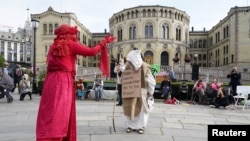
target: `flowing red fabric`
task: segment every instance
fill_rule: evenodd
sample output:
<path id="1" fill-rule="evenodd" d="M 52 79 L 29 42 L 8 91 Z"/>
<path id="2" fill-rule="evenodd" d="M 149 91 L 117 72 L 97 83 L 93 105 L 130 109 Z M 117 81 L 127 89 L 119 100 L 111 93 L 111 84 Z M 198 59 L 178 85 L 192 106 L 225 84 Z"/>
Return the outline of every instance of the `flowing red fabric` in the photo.
<path id="1" fill-rule="evenodd" d="M 102 48 L 102 49 L 100 61 L 99 67 L 102 72 L 104 76 L 109 77 L 110 73 L 109 63 L 108 56 L 108 51 L 106 45 Z"/>

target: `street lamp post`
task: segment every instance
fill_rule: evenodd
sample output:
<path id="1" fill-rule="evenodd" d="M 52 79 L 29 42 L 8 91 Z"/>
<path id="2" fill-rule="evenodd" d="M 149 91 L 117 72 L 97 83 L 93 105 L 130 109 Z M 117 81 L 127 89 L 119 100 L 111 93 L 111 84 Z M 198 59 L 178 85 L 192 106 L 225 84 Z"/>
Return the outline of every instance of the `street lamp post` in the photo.
<path id="1" fill-rule="evenodd" d="M 194 54 L 195 62 L 192 66 L 192 80 L 198 80 L 199 74 L 199 65 L 197 63 L 197 58 L 198 54 L 196 53 Z"/>
<path id="2" fill-rule="evenodd" d="M 196 53 L 194 54 L 195 60 L 195 64 L 197 64 L 197 60 L 198 54 Z"/>
<path id="3" fill-rule="evenodd" d="M 118 59 L 118 64 L 122 56 L 123 50 L 123 48 L 121 47 L 118 48 L 119 52 Z"/>
<path id="4" fill-rule="evenodd" d="M 34 31 L 34 35 L 32 36 L 34 36 L 33 47 L 34 47 L 33 52 L 33 78 L 32 89 L 32 93 L 36 93 L 35 94 L 37 93 L 37 89 L 36 74 L 36 31 L 38 27 L 39 23 L 39 21 L 35 19 L 32 19 L 31 22 L 32 22 L 32 26 Z"/>

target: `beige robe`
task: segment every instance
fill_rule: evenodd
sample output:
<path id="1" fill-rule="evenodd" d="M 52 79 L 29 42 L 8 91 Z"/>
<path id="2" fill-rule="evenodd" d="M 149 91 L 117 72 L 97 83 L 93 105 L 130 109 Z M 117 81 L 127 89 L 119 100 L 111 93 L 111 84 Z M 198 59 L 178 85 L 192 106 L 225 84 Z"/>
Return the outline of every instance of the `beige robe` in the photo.
<path id="1" fill-rule="evenodd" d="M 146 73 L 151 73 L 149 66 L 147 63 L 143 63 L 141 67 L 138 71 L 141 71 L 141 93 L 140 97 L 130 98 L 123 98 L 123 105 L 124 115 L 125 115 L 131 118 L 132 121 L 141 111 L 142 107 L 142 105 L 145 112 L 149 112 L 149 108 L 147 102 L 147 87 L 146 78 L 148 74 Z M 125 70 L 134 70 L 134 68 L 132 64 L 127 64 Z"/>

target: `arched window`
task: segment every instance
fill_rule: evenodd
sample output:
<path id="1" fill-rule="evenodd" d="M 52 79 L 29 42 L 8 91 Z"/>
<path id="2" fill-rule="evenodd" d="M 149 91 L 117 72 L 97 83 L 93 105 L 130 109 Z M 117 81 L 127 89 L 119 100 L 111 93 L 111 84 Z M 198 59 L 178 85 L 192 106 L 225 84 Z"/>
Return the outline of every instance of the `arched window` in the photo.
<path id="1" fill-rule="evenodd" d="M 130 19 L 130 14 L 131 13 L 127 12 L 127 19 Z"/>
<path id="2" fill-rule="evenodd" d="M 172 16 L 172 12 L 170 10 L 169 12 L 169 18 L 173 17 Z"/>
<path id="3" fill-rule="evenodd" d="M 147 51 L 145 52 L 143 57 L 145 62 L 149 64 L 153 64 L 153 52 L 151 51 Z"/>
<path id="4" fill-rule="evenodd" d="M 118 36 L 117 40 L 119 41 L 117 42 L 122 41 L 122 28 L 118 28 L 117 34 Z"/>
<path id="5" fill-rule="evenodd" d="M 152 14 L 153 17 L 156 17 L 157 15 L 157 13 L 155 9 L 153 9 Z"/>
<path id="6" fill-rule="evenodd" d="M 169 27 L 167 23 L 164 23 L 162 27 L 162 33 L 163 39 L 169 39 Z"/>
<path id="7" fill-rule="evenodd" d="M 153 27 L 152 23 L 147 23 L 145 26 L 145 38 L 153 38 Z"/>
<path id="8" fill-rule="evenodd" d="M 194 43 L 194 48 L 197 48 L 197 40 L 195 40 Z"/>
<path id="9" fill-rule="evenodd" d="M 161 53 L 161 60 L 160 64 L 163 66 L 168 66 L 169 64 L 169 56 L 168 52 L 165 51 Z"/>
<path id="10" fill-rule="evenodd" d="M 43 27 L 43 35 L 47 35 L 47 24 L 44 24 Z"/>
<path id="11" fill-rule="evenodd" d="M 202 40 L 199 40 L 199 44 L 198 47 L 201 48 L 202 48 Z"/>
<path id="12" fill-rule="evenodd" d="M 151 17 L 151 10 L 149 8 L 147 12 L 147 17 Z"/>
<path id="13" fill-rule="evenodd" d="M 56 30 L 58 28 L 58 24 L 56 23 L 54 27 Z"/>
<path id="14" fill-rule="evenodd" d="M 206 48 L 207 47 L 206 43 L 207 45 L 207 40 L 204 39 L 203 42 L 203 48 Z"/>
<path id="15" fill-rule="evenodd" d="M 160 11 L 160 17 L 163 17 L 164 14 L 162 8 Z"/>
<path id="16" fill-rule="evenodd" d="M 134 11 L 132 11 L 131 14 L 131 15 L 132 20 L 135 16 Z"/>
<path id="17" fill-rule="evenodd" d="M 143 13 L 143 17 L 146 17 L 146 10 L 144 8 Z"/>
<path id="18" fill-rule="evenodd" d="M 129 30 L 129 39 L 136 39 L 136 25 L 135 24 L 131 24 Z"/>
<path id="19" fill-rule="evenodd" d="M 163 12 L 165 13 L 165 17 L 169 16 L 168 15 L 168 11 L 166 10 Z"/>
<path id="20" fill-rule="evenodd" d="M 178 27 L 176 29 L 176 39 L 177 41 L 181 41 L 181 29 L 182 28 Z"/>
<path id="21" fill-rule="evenodd" d="M 49 35 L 52 35 L 53 33 L 53 25 L 51 24 L 49 24 Z"/>
<path id="22" fill-rule="evenodd" d="M 139 16 L 139 12 L 140 11 L 136 10 L 135 17 L 138 18 Z"/>

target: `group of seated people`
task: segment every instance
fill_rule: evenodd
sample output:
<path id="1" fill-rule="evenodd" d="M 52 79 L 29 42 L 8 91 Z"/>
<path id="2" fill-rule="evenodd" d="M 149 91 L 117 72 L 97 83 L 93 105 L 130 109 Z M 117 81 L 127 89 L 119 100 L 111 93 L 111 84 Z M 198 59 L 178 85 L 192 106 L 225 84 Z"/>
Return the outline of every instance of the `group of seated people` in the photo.
<path id="1" fill-rule="evenodd" d="M 183 100 L 186 99 L 187 101 L 188 97 L 188 84 L 187 86 L 186 81 L 183 81 L 181 85 L 180 86 L 179 90 L 180 90 L 178 94 L 172 93 L 171 94 L 172 88 L 171 84 L 172 80 L 171 77 L 169 75 L 165 75 L 163 80 L 160 85 L 160 89 L 162 93 L 161 97 L 164 99 L 164 102 L 169 99 L 174 97 L 175 98 L 179 100 Z"/>
<path id="2" fill-rule="evenodd" d="M 200 78 L 195 82 L 193 87 L 192 92 L 193 93 L 191 97 L 192 102 L 195 104 L 199 103 L 200 104 L 207 104 L 212 105 L 217 108 L 222 107 L 220 106 L 225 107 L 229 105 L 229 95 L 225 88 L 223 87 L 223 83 L 219 81 L 218 77 L 214 77 L 211 83 L 209 83 L 209 85 L 204 81 L 202 77 L 198 77 Z M 170 94 L 172 94 L 171 97 L 172 98 L 174 97 L 178 99 L 179 100 L 188 100 L 188 85 L 187 85 L 185 80 L 183 81 L 179 88 L 178 92 L 176 93 L 171 93 L 171 79 L 166 75 L 160 85 L 160 89 L 162 93 L 162 97 L 164 100 L 165 101 L 170 98 Z"/>
<path id="3" fill-rule="evenodd" d="M 93 83 L 93 87 L 92 88 L 95 92 L 95 99 L 96 101 L 100 101 L 100 100 L 102 97 L 103 90 L 103 86 L 104 84 L 102 78 L 101 80 L 101 75 L 96 75 L 96 77 Z M 79 79 L 76 83 L 76 95 L 77 99 L 90 99 L 90 92 L 86 91 L 85 91 L 84 87 L 83 78 L 79 78 Z"/>
<path id="4" fill-rule="evenodd" d="M 207 84 L 203 79 L 204 78 L 200 77 L 199 80 L 196 81 L 193 88 L 193 99 L 192 99 L 194 103 L 207 104 L 211 105 L 217 108 L 222 107 L 220 106 L 225 107 L 229 105 L 229 95 L 225 88 L 223 87 L 223 83 L 219 81 L 218 77 L 214 77 L 212 82 L 208 85 Z"/>

